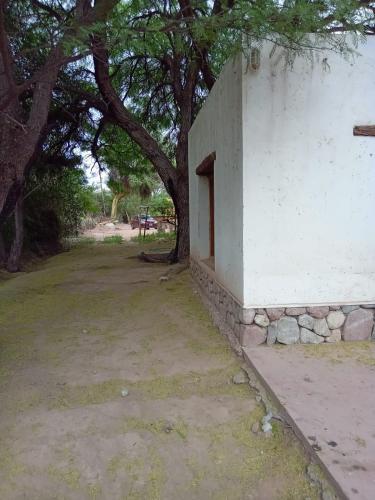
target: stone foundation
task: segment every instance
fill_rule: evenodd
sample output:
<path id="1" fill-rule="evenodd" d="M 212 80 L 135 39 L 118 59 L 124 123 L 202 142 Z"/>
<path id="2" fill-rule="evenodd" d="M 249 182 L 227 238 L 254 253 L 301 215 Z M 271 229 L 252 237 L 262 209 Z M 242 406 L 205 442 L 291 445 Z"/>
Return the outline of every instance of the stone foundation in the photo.
<path id="1" fill-rule="evenodd" d="M 283 344 L 292 344 L 301 343 L 305 344 L 334 343 L 342 340 L 346 341 L 375 339 L 375 329 L 374 325 L 375 313 L 375 304 L 367 305 L 347 305 L 253 309 L 243 308 L 237 300 L 220 284 L 215 279 L 214 271 L 204 264 L 191 259 L 191 270 L 193 277 L 206 297 L 217 310 L 222 319 L 233 332 L 242 346 L 258 345 L 265 343 L 271 345 L 276 343 Z"/>

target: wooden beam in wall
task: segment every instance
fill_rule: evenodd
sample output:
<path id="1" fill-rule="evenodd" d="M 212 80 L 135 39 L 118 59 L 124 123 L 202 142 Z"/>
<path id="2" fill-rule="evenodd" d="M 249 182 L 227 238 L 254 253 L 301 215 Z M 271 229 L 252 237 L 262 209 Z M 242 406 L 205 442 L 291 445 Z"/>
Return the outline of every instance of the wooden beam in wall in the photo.
<path id="1" fill-rule="evenodd" d="M 201 176 L 205 176 L 209 175 L 213 173 L 214 163 L 216 159 L 216 154 L 217 153 L 213 152 L 204 159 L 199 165 L 196 169 L 196 174 Z"/>
<path id="2" fill-rule="evenodd" d="M 358 125 L 360 126 L 354 126 L 353 131 L 353 135 L 356 136 L 375 136 L 375 125 L 362 125 L 364 126 Z"/>

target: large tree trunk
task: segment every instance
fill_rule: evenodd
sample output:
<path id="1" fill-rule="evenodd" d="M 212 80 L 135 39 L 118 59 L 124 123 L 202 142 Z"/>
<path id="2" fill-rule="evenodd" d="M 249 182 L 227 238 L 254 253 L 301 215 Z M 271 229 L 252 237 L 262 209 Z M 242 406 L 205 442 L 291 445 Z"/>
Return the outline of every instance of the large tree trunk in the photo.
<path id="1" fill-rule="evenodd" d="M 24 228 L 23 221 L 23 197 L 22 193 L 17 202 L 14 213 L 15 232 L 13 242 L 10 250 L 6 268 L 10 272 L 15 272 L 19 271 L 20 258 L 22 253 Z"/>
<path id="2" fill-rule="evenodd" d="M 124 193 L 117 193 L 119 194 L 115 194 L 112 201 L 111 214 L 111 219 L 115 220 L 116 218 L 117 220 L 118 205 L 119 201 L 125 196 Z"/>
<path id="3" fill-rule="evenodd" d="M 179 176 L 177 189 L 173 192 L 172 197 L 176 211 L 177 221 L 177 233 L 176 246 L 171 255 L 171 260 L 174 262 L 184 260 L 188 257 L 190 252 L 189 229 L 189 189 L 187 172 L 178 172 L 185 174 Z"/>
<path id="4" fill-rule="evenodd" d="M 124 105 L 114 88 L 110 79 L 108 55 L 102 40 L 98 37 L 94 37 L 92 46 L 96 79 L 101 94 L 107 105 L 108 114 L 111 120 L 126 131 L 131 138 L 139 145 L 144 155 L 148 158 L 155 168 L 172 199 L 175 207 L 178 222 L 176 247 L 172 255 L 172 260 L 186 259 L 189 255 L 189 193 L 188 170 L 188 133 L 192 118 L 192 97 L 198 71 L 196 67 L 192 66 L 187 77 L 187 82 L 180 100 L 181 113 L 183 117 L 177 146 L 176 157 L 177 168 L 175 168 L 160 146 L 155 140 Z"/>
<path id="5" fill-rule="evenodd" d="M 3 235 L 0 228 L 0 268 L 4 266 L 6 262 L 6 253 L 5 244 L 4 240 Z"/>

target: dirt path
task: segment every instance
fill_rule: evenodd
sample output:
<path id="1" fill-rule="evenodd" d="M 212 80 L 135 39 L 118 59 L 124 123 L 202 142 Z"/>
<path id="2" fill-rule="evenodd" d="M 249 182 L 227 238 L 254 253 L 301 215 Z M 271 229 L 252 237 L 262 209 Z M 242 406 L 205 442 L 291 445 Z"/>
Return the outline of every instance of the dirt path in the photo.
<path id="1" fill-rule="evenodd" d="M 158 282 L 165 266 L 141 263 L 133 257 L 138 251 L 134 246 L 97 244 L 79 248 L 52 258 L 38 271 L 22 275 L 0 285 L 0 496 L 1 500 L 16 499 L 146 499 L 315 499 L 319 497 L 305 476 L 306 459 L 289 433 L 276 426 L 273 437 L 269 438 L 251 432 L 251 426 L 263 416 L 263 410 L 248 384 L 234 385 L 231 379 L 240 369 L 241 362 L 229 349 L 226 341 L 212 326 L 191 285 L 187 270 L 166 283 Z"/>
<path id="2" fill-rule="evenodd" d="M 104 224 L 98 225 L 92 229 L 88 229 L 84 231 L 84 237 L 92 238 L 98 241 L 103 241 L 106 237 L 117 236 L 121 236 L 125 241 L 129 241 L 133 238 L 139 236 L 139 229 L 131 229 L 130 224 L 118 223 L 111 225 L 112 223 L 108 222 L 110 226 Z M 156 233 L 158 231 L 155 229 L 148 229 L 146 232 L 147 235 Z M 143 236 L 144 231 L 142 231 Z"/>

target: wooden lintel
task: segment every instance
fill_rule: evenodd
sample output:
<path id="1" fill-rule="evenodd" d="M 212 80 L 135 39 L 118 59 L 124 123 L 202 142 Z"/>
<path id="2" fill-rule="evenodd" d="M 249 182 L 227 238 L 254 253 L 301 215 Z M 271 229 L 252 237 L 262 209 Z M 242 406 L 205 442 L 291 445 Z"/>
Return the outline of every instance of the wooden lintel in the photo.
<path id="1" fill-rule="evenodd" d="M 213 173 L 214 163 L 216 159 L 216 154 L 217 153 L 213 152 L 205 158 L 204 159 L 199 165 L 196 169 L 196 174 L 201 176 L 205 176 L 209 175 Z"/>
<path id="2" fill-rule="evenodd" d="M 356 136 L 375 136 L 375 125 L 357 125 L 359 126 L 354 126 L 353 131 L 353 135 Z"/>

